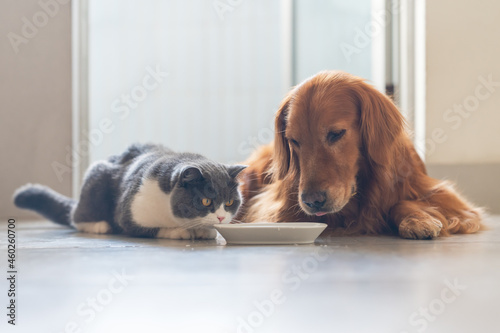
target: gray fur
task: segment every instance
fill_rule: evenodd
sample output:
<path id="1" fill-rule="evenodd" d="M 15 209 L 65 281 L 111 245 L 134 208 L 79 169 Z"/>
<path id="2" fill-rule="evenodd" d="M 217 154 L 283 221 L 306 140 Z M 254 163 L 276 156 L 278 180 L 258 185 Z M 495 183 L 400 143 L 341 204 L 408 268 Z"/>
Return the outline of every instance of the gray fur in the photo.
<path id="1" fill-rule="evenodd" d="M 15 192 L 14 201 L 18 207 L 34 210 L 51 220 L 57 223 L 69 226 L 80 223 L 100 221 L 107 221 L 110 225 L 113 233 L 122 233 L 133 236 L 146 237 L 155 237 L 159 228 L 145 228 L 134 222 L 131 211 L 132 201 L 142 185 L 143 179 L 152 179 L 157 180 L 162 191 L 171 195 L 172 211 L 176 217 L 191 219 L 204 216 L 211 212 L 220 204 L 233 199 L 235 204 L 224 208 L 235 215 L 241 203 L 241 198 L 236 177 L 246 167 L 239 165 L 228 166 L 209 160 L 201 155 L 189 153 L 176 153 L 161 145 L 147 144 L 133 144 L 124 153 L 93 164 L 86 173 L 78 202 L 41 185 L 26 185 Z M 212 198 L 213 205 L 206 207 L 201 204 L 201 198 Z"/>
<path id="2" fill-rule="evenodd" d="M 20 208 L 31 209 L 36 211 L 46 218 L 55 222 L 56 223 L 69 226 L 71 223 L 70 212 L 76 201 L 60 194 L 45 186 L 37 184 L 27 184 L 16 191 L 14 195 L 14 202 L 16 206 Z"/>

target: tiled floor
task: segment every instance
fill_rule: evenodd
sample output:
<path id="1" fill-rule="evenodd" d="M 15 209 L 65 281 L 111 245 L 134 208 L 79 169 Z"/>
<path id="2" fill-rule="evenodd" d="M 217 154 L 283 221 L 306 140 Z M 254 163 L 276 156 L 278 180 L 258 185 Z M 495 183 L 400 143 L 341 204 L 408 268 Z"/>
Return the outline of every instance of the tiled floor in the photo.
<path id="1" fill-rule="evenodd" d="M 414 241 L 385 237 L 332 238 L 320 240 L 315 245 L 289 246 L 225 246 L 223 241 L 199 242 L 137 239 L 113 236 L 89 236 L 45 222 L 17 222 L 18 264 L 17 324 L 14 329 L 6 324 L 6 315 L 2 314 L 2 331 L 23 332 L 269 332 L 277 333 L 284 332 L 499 332 L 500 310 L 500 217 L 488 218 L 489 230 L 473 235 L 457 236 L 430 241 Z M 6 225 L 1 224 L 1 270 L 7 272 Z M 4 310 L 7 303 L 6 291 L 8 287 L 5 279 L 0 284 Z"/>

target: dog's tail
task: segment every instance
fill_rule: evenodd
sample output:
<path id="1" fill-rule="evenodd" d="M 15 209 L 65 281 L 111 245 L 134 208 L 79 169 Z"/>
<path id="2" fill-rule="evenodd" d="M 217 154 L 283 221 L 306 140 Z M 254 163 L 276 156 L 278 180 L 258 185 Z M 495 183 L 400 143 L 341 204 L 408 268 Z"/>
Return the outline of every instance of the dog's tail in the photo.
<path id="1" fill-rule="evenodd" d="M 28 184 L 16 190 L 14 197 L 14 204 L 20 208 L 32 210 L 38 213 L 48 219 L 58 224 L 69 226 L 71 226 L 71 211 L 77 202 L 74 200 L 61 194 L 56 192 L 48 187 L 37 184 Z"/>

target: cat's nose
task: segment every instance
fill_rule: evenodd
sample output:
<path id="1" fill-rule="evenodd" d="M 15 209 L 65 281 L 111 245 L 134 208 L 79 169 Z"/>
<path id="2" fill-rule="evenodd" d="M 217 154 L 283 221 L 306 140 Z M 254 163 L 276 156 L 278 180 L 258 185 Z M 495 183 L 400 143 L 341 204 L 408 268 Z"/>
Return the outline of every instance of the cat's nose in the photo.
<path id="1" fill-rule="evenodd" d="M 220 224 L 225 218 L 226 217 L 221 216 L 217 216 L 217 217 L 219 221 Z"/>

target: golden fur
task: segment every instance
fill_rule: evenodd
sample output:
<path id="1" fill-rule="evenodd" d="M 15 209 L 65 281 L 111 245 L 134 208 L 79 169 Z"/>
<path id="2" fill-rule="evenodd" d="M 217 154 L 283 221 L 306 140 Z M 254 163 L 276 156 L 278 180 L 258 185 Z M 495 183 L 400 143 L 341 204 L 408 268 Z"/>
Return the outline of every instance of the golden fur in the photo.
<path id="1" fill-rule="evenodd" d="M 244 222 L 267 221 L 279 222 L 292 221 L 319 221 L 328 223 L 330 228 L 351 234 L 367 234 L 398 233 L 403 238 L 426 239 L 457 233 L 473 233 L 481 228 L 481 211 L 470 204 L 456 192 L 451 184 L 427 176 L 425 166 L 416 151 L 405 129 L 404 119 L 392 101 L 362 79 L 343 72 L 327 71 L 318 74 L 292 89 L 282 102 L 275 119 L 275 140 L 271 144 L 261 147 L 244 163 L 250 166 L 242 173 L 244 204 L 237 219 Z"/>

